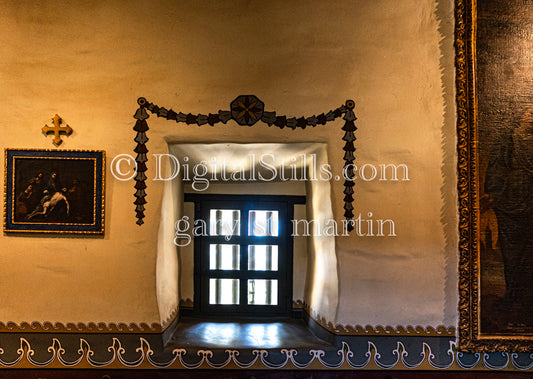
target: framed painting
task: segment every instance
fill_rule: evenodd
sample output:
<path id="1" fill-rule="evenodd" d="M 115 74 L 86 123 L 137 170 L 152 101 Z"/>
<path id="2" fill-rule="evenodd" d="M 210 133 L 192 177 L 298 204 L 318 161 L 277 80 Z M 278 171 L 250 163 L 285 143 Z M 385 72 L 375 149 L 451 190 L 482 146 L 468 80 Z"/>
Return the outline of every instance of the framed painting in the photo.
<path id="1" fill-rule="evenodd" d="M 4 232 L 80 233 L 104 234 L 105 151 L 61 150 L 5 149 L 5 190 L 4 213 Z"/>
<path id="2" fill-rule="evenodd" d="M 533 3 L 529 0 L 456 0 L 456 74 L 458 131 L 459 253 L 459 349 L 471 352 L 510 351 L 516 352 L 533 351 Z"/>

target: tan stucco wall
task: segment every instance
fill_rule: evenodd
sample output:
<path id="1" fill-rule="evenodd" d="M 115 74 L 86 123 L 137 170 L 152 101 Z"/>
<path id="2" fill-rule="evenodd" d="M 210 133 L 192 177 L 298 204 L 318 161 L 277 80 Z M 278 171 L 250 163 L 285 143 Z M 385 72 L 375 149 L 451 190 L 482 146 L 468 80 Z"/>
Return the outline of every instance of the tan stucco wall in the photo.
<path id="1" fill-rule="evenodd" d="M 135 99 L 142 95 L 156 104 L 187 113 L 207 113 L 229 108 L 230 101 L 240 94 L 254 94 L 264 101 L 267 110 L 290 116 L 309 116 L 336 108 L 352 97 L 356 102 L 357 164 L 403 163 L 408 166 L 410 182 L 356 181 L 356 214 L 372 212 L 375 219 L 394 219 L 397 237 L 340 237 L 335 241 L 339 276 L 338 309 L 328 311 L 328 321 L 354 325 L 455 325 L 457 296 L 456 285 L 455 139 L 453 77 L 453 4 L 451 0 L 310 1 L 304 2 L 270 1 L 122 1 L 44 2 L 0 0 L 0 85 L 3 101 L 1 148 L 54 148 L 50 137 L 45 138 L 39 130 L 56 112 L 75 130 L 63 143 L 60 149 L 104 149 L 110 162 L 117 154 L 133 153 Z M 158 236 L 169 231 L 161 227 L 161 205 L 178 207 L 171 199 L 162 198 L 165 183 L 148 180 L 146 224 L 140 227 L 135 224 L 133 183 L 116 181 L 108 170 L 106 190 L 106 230 L 104 238 L 2 235 L 0 241 L 0 321 L 105 322 L 147 323 L 163 322 L 178 301 L 176 283 L 168 280 L 177 270 L 178 259 L 172 257 L 172 247 L 158 245 Z M 149 120 L 149 153 L 167 153 L 169 143 L 327 142 L 328 160 L 337 174 L 342 169 L 342 120 L 304 130 L 279 129 L 260 124 L 251 128 L 230 123 L 213 127 L 183 126 L 152 116 Z M 342 182 L 332 181 L 332 209 L 337 221 L 342 220 Z M 153 158 L 148 163 L 148 177 L 154 174 Z M 158 258 L 170 266 L 156 269 Z"/>

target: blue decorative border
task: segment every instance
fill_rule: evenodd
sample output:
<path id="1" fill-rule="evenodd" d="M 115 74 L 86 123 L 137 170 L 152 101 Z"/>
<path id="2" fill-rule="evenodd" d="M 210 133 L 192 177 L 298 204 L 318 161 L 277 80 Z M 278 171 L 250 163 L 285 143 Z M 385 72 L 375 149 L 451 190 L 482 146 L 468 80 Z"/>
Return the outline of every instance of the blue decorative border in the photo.
<path id="1" fill-rule="evenodd" d="M 6 334 L 0 343 L 0 368 L 67 368 L 84 369 L 88 368 L 125 369 L 237 369 L 366 370 L 496 370 L 531 371 L 533 367 L 533 355 L 526 353 L 457 353 L 455 339 L 442 337 L 373 337 L 342 337 L 332 350 L 308 350 L 284 348 L 270 350 L 258 349 L 202 349 L 180 348 L 165 349 L 157 335 L 56 335 L 34 334 L 28 335 Z"/>

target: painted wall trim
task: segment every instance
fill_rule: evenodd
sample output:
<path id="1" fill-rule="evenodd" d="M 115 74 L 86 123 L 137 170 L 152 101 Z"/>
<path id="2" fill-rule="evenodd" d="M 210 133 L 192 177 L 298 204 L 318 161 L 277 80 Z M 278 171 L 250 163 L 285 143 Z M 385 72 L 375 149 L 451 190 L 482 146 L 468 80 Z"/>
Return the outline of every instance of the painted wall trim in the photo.
<path id="1" fill-rule="evenodd" d="M 150 325 L 143 323 L 138 324 L 134 323 L 105 323 L 101 322 L 97 323 L 93 322 L 86 323 L 76 323 L 70 322 L 64 323 L 58 322 L 54 323 L 46 321 L 42 323 L 35 321 L 31 322 L 22 322 L 19 324 L 14 322 L 0 323 L 0 333 L 161 333 L 163 329 L 160 323 L 153 323 Z"/>
<path id="2" fill-rule="evenodd" d="M 169 351 L 164 349 L 158 336 L 152 334 L 120 335 L 81 335 L 77 336 L 36 334 L 24 335 L 7 335 L 0 342 L 0 368 L 95 369 L 184 369 L 257 369 L 320 370 L 377 370 L 490 371 L 500 370 L 532 372 L 533 358 L 525 353 L 501 353 L 479 354 L 457 352 L 455 339 L 450 337 L 346 336 L 340 339 L 337 345 L 327 350 L 307 350 L 283 349 L 276 350 L 252 349 L 226 349 L 202 350 L 178 347 Z"/>

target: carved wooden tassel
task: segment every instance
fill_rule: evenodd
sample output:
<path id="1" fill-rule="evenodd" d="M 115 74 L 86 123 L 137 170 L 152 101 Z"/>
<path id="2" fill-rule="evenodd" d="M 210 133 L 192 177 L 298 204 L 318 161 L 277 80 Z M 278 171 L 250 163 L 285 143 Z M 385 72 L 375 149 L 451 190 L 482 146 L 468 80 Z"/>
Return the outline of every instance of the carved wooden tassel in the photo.
<path id="1" fill-rule="evenodd" d="M 134 179 L 136 182 L 135 187 L 136 191 L 134 195 L 136 199 L 134 203 L 136 206 L 136 216 L 138 225 L 141 225 L 145 222 L 143 221 L 146 201 L 146 175 L 147 165 L 146 167 L 148 149 L 146 147 L 146 143 L 149 139 L 146 135 L 146 131 L 149 130 L 146 120 L 149 116 L 144 107 L 147 101 L 143 98 L 139 98 L 137 103 L 141 106 L 135 113 L 134 118 L 137 119 L 136 123 L 133 129 L 137 132 L 137 134 L 134 140 L 137 144 L 137 145 L 133 152 L 137 153 L 136 162 L 136 175 Z"/>
<path id="2" fill-rule="evenodd" d="M 354 189 L 354 168 L 353 163 L 355 159 L 354 151 L 356 150 L 354 144 L 356 138 L 354 133 L 357 129 L 354 123 L 357 118 L 356 117 L 353 111 L 355 104 L 353 100 L 346 100 L 346 112 L 343 118 L 345 123 L 342 129 L 345 133 L 343 140 L 345 141 L 345 145 L 343 149 L 345 151 L 343 172 L 345 181 L 344 186 L 344 215 L 347 225 L 347 230 L 351 232 L 354 228 L 353 222 L 354 214 L 353 199 Z"/>

